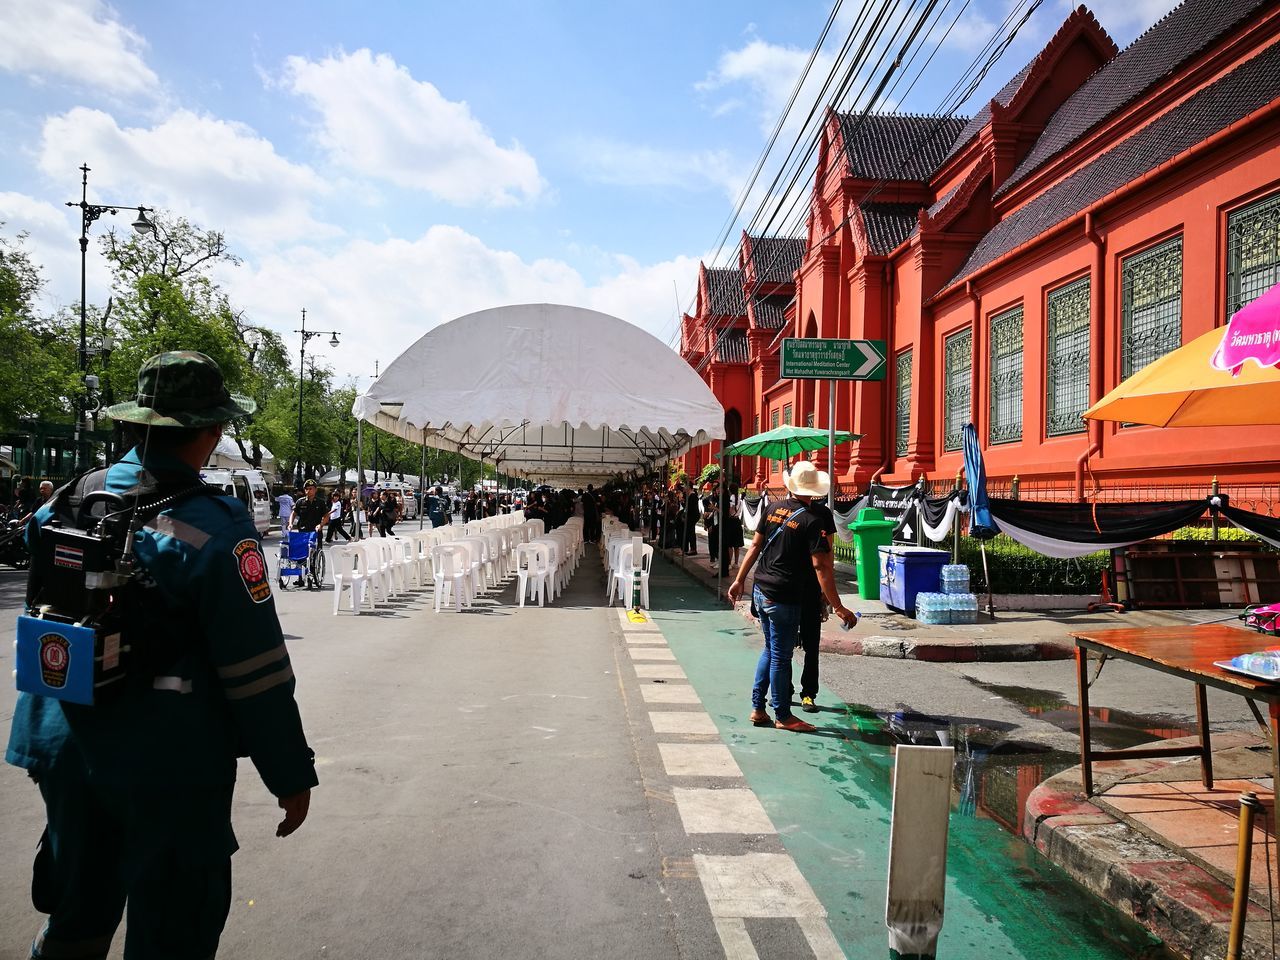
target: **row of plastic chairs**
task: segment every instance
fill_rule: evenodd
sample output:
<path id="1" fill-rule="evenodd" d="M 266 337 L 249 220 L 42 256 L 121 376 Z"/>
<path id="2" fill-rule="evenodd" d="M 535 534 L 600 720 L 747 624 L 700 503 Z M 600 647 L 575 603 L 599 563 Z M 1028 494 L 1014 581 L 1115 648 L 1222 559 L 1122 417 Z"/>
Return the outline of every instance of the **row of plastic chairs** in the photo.
<path id="1" fill-rule="evenodd" d="M 607 602 L 611 606 L 616 598 L 621 599 L 625 605 L 629 605 L 637 588 L 639 593 L 639 607 L 650 610 L 649 582 L 654 550 L 651 545 L 643 543 L 642 538 L 620 522 L 606 517 L 600 540 L 601 559 L 605 569 L 607 584 Z"/>
<path id="2" fill-rule="evenodd" d="M 379 602 L 385 602 L 408 591 L 411 581 L 415 588 L 425 585 L 415 545 L 406 537 L 378 537 L 327 548 L 327 564 L 334 588 L 334 616 L 339 612 L 344 590 L 349 590 L 352 612 L 362 612 L 366 605 L 373 611 Z"/>
<path id="3" fill-rule="evenodd" d="M 454 609 L 459 612 L 472 604 L 477 596 L 515 576 L 519 606 L 523 607 L 527 598 L 537 600 L 539 607 L 552 601 L 564 590 L 583 553 L 581 520 L 548 533 L 542 520 L 524 521 L 518 518 L 516 523 L 495 523 L 509 518 L 498 517 L 474 522 L 482 525 L 469 531 L 465 524 L 461 534 L 431 548 L 435 575 L 435 611 L 448 605 L 451 597 Z"/>

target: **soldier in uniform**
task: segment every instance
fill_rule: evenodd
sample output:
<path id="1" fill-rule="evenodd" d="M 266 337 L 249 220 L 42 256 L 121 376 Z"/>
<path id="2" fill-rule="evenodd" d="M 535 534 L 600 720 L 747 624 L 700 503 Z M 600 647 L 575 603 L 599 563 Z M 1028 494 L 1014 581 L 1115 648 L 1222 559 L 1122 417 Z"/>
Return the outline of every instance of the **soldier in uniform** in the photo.
<path id="1" fill-rule="evenodd" d="M 127 689 L 108 701 L 84 706 L 26 693 L 19 694 L 5 760 L 28 770 L 44 801 L 48 822 L 34 863 L 33 904 L 49 918 L 31 946 L 31 958 L 104 959 L 126 908 L 128 921 L 124 955 L 129 960 L 181 960 L 214 957 L 231 903 L 230 857 L 237 848 L 230 817 L 238 756 L 248 756 L 285 813 L 276 836 L 288 836 L 305 821 L 316 774 L 294 697 L 294 674 L 273 603 L 267 568 L 252 519 L 236 497 L 200 495 L 184 497 L 146 521 L 132 543 L 144 576 L 123 642 L 147 656 L 131 655 Z M 137 401 L 109 407 L 108 414 L 131 425 L 138 444 L 96 484 L 129 500 L 144 491 L 191 489 L 220 436 L 224 422 L 253 413 L 253 401 L 228 393 L 216 363 L 199 352 L 173 352 L 153 357 L 139 371 Z M 48 505 L 36 513 L 27 532 L 33 548 L 53 513 Z"/>

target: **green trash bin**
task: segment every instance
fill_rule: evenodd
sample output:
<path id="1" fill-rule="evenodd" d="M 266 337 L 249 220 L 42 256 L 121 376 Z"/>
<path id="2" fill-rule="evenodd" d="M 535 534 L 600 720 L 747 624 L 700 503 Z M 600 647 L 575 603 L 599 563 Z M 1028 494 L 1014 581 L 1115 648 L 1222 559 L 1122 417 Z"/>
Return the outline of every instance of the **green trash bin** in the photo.
<path id="1" fill-rule="evenodd" d="M 862 508 L 857 517 L 850 525 L 853 535 L 856 554 L 855 564 L 859 595 L 861 599 L 880 599 L 879 546 L 892 544 L 892 534 L 897 522 L 885 518 L 881 510 L 871 508 Z"/>

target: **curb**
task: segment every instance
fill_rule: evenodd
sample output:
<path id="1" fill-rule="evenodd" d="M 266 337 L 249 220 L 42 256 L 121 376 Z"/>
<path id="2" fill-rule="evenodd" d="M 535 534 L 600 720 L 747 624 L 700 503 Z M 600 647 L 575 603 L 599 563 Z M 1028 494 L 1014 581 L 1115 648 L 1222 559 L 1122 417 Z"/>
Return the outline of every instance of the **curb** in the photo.
<path id="1" fill-rule="evenodd" d="M 1194 863 L 1084 798 L 1078 766 L 1047 779 L 1029 794 L 1024 809 L 1023 838 L 1077 882 L 1148 929 L 1174 951 L 1191 958 L 1222 957 L 1226 953 L 1233 898 L 1233 888 Z M 1094 764 L 1095 790 L 1098 796 L 1120 781 L 1164 767 L 1168 764 L 1150 760 L 1117 760 Z M 1272 957 L 1267 910 L 1251 902 L 1242 959 L 1265 960 Z M 1197 737 L 1164 741 L 1168 745 L 1195 745 Z M 1225 744 L 1233 735 L 1221 732 L 1214 739 Z"/>
<path id="2" fill-rule="evenodd" d="M 871 635 L 867 636 L 841 631 L 835 622 L 824 624 L 819 648 L 821 652 L 845 656 L 862 656 L 941 663 L 992 662 L 1014 662 L 1064 659 L 1073 656 L 1073 646 L 1067 642 L 935 638 L 925 637 L 911 638 Z M 681 566 L 678 551 L 667 549 L 662 551 L 664 557 L 692 580 L 711 592 L 716 593 L 716 577 L 706 564 Z M 749 613 L 749 603 L 743 600 L 735 604 L 735 609 L 745 620 L 755 624 Z"/>

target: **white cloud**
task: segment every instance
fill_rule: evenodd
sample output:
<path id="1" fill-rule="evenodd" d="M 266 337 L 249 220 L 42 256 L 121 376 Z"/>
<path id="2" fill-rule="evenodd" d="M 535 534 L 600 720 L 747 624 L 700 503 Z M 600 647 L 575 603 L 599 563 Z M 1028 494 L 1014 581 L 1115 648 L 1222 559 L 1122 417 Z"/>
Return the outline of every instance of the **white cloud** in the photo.
<path id="1" fill-rule="evenodd" d="M 337 231 L 316 221 L 312 214 L 313 199 L 330 191 L 329 185 L 309 167 L 295 164 L 275 152 L 273 144 L 245 125 L 179 109 L 153 127 L 122 127 L 106 112 L 79 107 L 45 120 L 36 164 L 45 175 L 71 185 L 78 180 L 76 168 L 83 158 L 91 158 L 90 200 L 158 206 L 188 217 L 205 227 L 223 230 L 234 246 L 261 247 L 293 238 L 331 236 Z"/>
<path id="2" fill-rule="evenodd" d="M 701 92 L 710 93 L 744 84 L 750 90 L 759 106 L 759 120 L 764 131 L 770 132 L 785 108 L 810 56 L 809 50 L 769 43 L 754 37 L 740 48 L 722 54 L 715 69 L 694 87 Z M 797 105 L 808 105 L 815 101 L 832 66 L 833 56 L 822 51 L 814 61 L 796 101 Z M 736 106 L 734 98 L 713 106 L 713 113 L 722 114 Z"/>
<path id="3" fill-rule="evenodd" d="M 114 10 L 100 0 L 4 0 L 0 8 L 0 68 L 39 80 L 53 76 L 122 96 L 152 92 L 158 85 L 158 77 L 143 61 L 142 52 L 147 44 L 141 35 L 118 20 Z"/>
<path id="4" fill-rule="evenodd" d="M 467 102 L 448 101 L 432 83 L 417 80 L 391 57 L 363 49 L 314 61 L 294 56 L 286 60 L 283 83 L 288 89 L 306 99 L 321 115 L 316 139 L 335 162 L 365 176 L 384 179 L 404 188 L 422 190 L 456 205 L 507 205 L 536 198 L 545 187 L 533 157 L 517 142 L 501 147 L 473 114 Z"/>
<path id="5" fill-rule="evenodd" d="M 51 313 L 79 301 L 79 277 L 80 263 L 78 243 L 80 225 L 79 212 L 16 192 L 0 192 L 0 222 L 4 223 L 3 234 L 11 239 L 21 233 L 28 234 L 25 247 L 33 263 L 39 266 L 44 281 L 43 300 L 45 309 Z M 92 246 L 85 261 L 89 303 L 102 302 L 109 287 L 110 275 L 107 266 Z M 67 199 L 78 198 L 78 192 L 69 189 Z"/>
<path id="6" fill-rule="evenodd" d="M 357 240 L 330 254 L 299 246 L 219 275 L 230 295 L 257 323 L 289 330 L 300 306 L 306 306 L 317 327 L 343 331 L 341 347 L 320 356 L 342 373 L 371 373 L 375 358 L 385 365 L 424 333 L 443 322 L 488 307 L 521 302 L 556 302 L 588 307 L 618 316 L 658 335 L 668 325 L 675 310 L 672 281 L 686 285 L 697 270 L 697 258 L 683 256 L 646 266 L 625 257 L 614 257 L 612 268 L 594 282 L 563 261 L 547 258 L 527 260 L 513 252 L 495 249 L 457 226 L 435 225 L 417 239 Z"/>
<path id="7" fill-rule="evenodd" d="M 670 150 L 598 138 L 577 140 L 572 145 L 573 157 L 588 178 L 597 182 L 632 187 L 672 187 L 691 190 L 700 190 L 710 187 L 722 190 L 734 200 L 746 176 L 742 166 L 726 150 Z"/>

